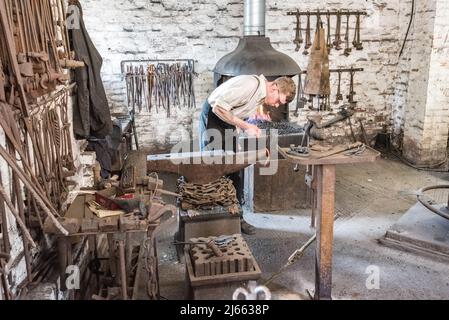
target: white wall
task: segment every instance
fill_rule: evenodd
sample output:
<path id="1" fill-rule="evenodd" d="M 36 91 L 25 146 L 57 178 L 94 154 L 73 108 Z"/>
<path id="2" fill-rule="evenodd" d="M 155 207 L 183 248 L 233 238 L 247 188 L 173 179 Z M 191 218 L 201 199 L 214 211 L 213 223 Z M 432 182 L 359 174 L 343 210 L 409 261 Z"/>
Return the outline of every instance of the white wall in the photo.
<path id="1" fill-rule="evenodd" d="M 243 28 L 243 1 L 179 1 L 173 0 L 147 1 L 143 0 L 127 1 L 85 0 L 84 4 L 85 22 L 92 38 L 104 59 L 103 77 L 112 109 L 119 110 L 125 106 L 124 82 L 120 74 L 120 61 L 128 59 L 149 58 L 192 58 L 198 61 L 197 70 L 199 77 L 195 83 L 198 108 L 213 88 L 213 77 L 212 70 L 218 60 L 236 47 Z M 347 0 L 335 1 L 320 1 L 304 0 L 299 7 L 302 11 L 328 8 L 337 9 L 359 9 L 368 11 L 368 16 L 362 19 L 362 40 L 364 40 L 365 51 L 356 51 L 349 57 L 340 56 L 341 52 L 331 52 L 331 67 L 341 67 L 352 66 L 365 68 L 365 72 L 356 77 L 357 98 L 363 111 L 360 116 L 370 118 L 378 128 L 389 121 L 390 111 L 393 99 L 399 41 L 403 32 L 399 25 L 399 1 L 351 1 Z M 195 120 L 200 112 L 179 112 L 173 119 L 166 119 L 165 115 L 145 114 L 138 118 L 139 134 L 144 145 L 152 147 L 175 143 L 183 136 L 196 135 L 196 127 Z M 275 48 L 288 54 L 298 62 L 303 69 L 307 66 L 307 57 L 294 51 L 293 40 L 294 36 L 295 20 L 294 16 L 287 16 L 285 12 L 297 9 L 298 1 L 277 1 L 267 0 L 267 34 L 271 39 Z M 304 121 L 304 114 L 297 120 Z M 333 133 L 341 136 L 342 131 Z"/>

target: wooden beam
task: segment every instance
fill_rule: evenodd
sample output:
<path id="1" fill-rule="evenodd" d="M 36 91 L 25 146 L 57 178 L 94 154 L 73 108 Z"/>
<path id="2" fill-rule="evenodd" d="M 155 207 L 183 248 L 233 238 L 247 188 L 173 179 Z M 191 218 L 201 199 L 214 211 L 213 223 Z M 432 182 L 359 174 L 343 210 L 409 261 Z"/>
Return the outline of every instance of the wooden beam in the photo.
<path id="1" fill-rule="evenodd" d="M 315 300 L 331 300 L 332 282 L 332 269 L 333 247 L 334 204 L 335 202 L 335 165 L 321 165 L 317 167 L 317 204 L 318 208 L 317 225 L 316 267 Z"/>

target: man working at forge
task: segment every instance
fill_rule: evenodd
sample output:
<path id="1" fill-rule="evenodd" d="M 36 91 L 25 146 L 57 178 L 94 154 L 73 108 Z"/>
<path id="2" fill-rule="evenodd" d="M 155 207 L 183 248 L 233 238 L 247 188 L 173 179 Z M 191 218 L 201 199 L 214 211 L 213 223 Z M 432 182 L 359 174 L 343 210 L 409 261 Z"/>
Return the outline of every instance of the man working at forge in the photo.
<path id="1" fill-rule="evenodd" d="M 281 77 L 272 82 L 268 81 L 263 75 L 258 76 L 254 75 L 242 75 L 230 79 L 214 90 L 204 104 L 199 121 L 199 129 L 200 147 L 201 151 L 212 150 L 214 149 L 238 152 L 236 134 L 234 134 L 231 141 L 225 141 L 230 135 L 226 136 L 224 131 L 229 130 L 237 131 L 240 130 L 245 132 L 249 135 L 259 137 L 260 135 L 260 129 L 255 125 L 245 122 L 249 118 L 253 117 L 264 105 L 272 106 L 277 108 L 282 105 L 289 103 L 294 99 L 296 92 L 296 86 L 293 80 L 287 77 Z M 243 203 L 243 187 L 241 181 L 240 173 L 236 173 L 230 176 L 233 181 L 236 188 L 238 200 L 241 206 Z M 242 232 L 248 234 L 255 234 L 255 228 L 242 219 Z M 208 130 L 214 129 L 221 133 L 221 141 L 214 141 L 215 134 L 211 133 L 213 137 L 208 134 Z"/>

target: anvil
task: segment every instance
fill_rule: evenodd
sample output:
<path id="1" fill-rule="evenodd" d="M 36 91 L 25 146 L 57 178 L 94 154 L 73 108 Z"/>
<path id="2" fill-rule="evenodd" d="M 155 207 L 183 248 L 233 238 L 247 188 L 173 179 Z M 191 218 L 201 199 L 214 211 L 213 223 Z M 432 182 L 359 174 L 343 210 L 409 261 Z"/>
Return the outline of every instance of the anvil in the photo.
<path id="1" fill-rule="evenodd" d="M 213 182 L 224 176 L 237 172 L 249 166 L 258 162 L 268 164 L 269 158 L 269 151 L 266 149 L 243 152 L 236 152 L 219 150 L 200 152 L 176 153 L 156 155 L 149 155 L 147 158 L 147 172 L 164 172 L 175 173 L 186 178 L 189 183 L 205 184 Z"/>

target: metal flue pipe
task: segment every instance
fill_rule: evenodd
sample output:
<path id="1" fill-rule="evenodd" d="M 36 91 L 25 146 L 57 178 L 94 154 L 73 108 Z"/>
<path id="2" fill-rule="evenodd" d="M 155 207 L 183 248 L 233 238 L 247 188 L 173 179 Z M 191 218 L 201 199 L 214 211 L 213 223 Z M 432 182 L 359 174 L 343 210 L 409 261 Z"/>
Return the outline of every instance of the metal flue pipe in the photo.
<path id="1" fill-rule="evenodd" d="M 265 36 L 265 24 L 266 8 L 266 4 L 265 0 L 244 0 L 244 36 Z"/>

